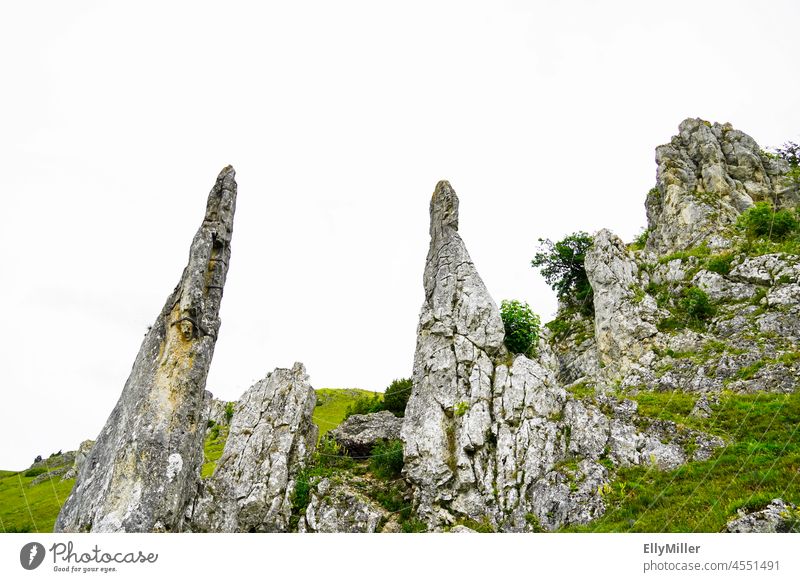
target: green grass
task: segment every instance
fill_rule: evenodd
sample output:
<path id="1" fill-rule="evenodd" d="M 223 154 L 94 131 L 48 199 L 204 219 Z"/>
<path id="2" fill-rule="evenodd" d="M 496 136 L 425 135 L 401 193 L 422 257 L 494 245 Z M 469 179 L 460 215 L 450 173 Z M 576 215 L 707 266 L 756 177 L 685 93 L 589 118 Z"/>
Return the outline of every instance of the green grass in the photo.
<path id="1" fill-rule="evenodd" d="M 316 390 L 317 396 L 317 405 L 313 414 L 313 418 L 320 430 L 320 436 L 337 427 L 344 419 L 348 406 L 352 405 L 359 397 L 371 397 L 377 394 L 382 396 L 382 393 L 378 393 L 360 389 L 349 389 L 323 388 Z"/>
<path id="2" fill-rule="evenodd" d="M 800 392 L 786 395 L 761 393 L 753 395 L 723 394 L 709 418 L 682 417 L 688 408 L 689 399 L 669 394 L 662 395 L 662 409 L 650 394 L 633 396 L 640 401 L 640 411 L 658 417 L 683 422 L 696 428 L 723 436 L 729 443 L 707 461 L 689 463 L 675 470 L 663 472 L 651 468 L 638 466 L 618 469 L 615 483 L 605 497 L 608 509 L 603 517 L 589 525 L 565 528 L 564 531 L 601 532 L 719 532 L 739 509 L 754 510 L 762 508 L 777 496 L 794 503 L 800 502 L 800 431 L 796 431 L 800 421 Z M 666 404 L 671 396 L 674 403 Z"/>
<path id="3" fill-rule="evenodd" d="M 30 484 L 36 477 L 26 477 L 23 472 L 0 471 L 0 532 L 52 532 L 57 517 L 61 507 L 71 491 L 74 484 L 74 479 L 63 481 L 57 476 L 32 486 Z"/>
<path id="4" fill-rule="evenodd" d="M 229 431 L 229 427 L 224 425 L 218 425 L 218 430 L 211 430 L 207 433 L 204 445 L 204 461 L 201 470 L 201 479 L 207 479 L 212 475 L 217 463 L 223 452 L 224 447 Z"/>

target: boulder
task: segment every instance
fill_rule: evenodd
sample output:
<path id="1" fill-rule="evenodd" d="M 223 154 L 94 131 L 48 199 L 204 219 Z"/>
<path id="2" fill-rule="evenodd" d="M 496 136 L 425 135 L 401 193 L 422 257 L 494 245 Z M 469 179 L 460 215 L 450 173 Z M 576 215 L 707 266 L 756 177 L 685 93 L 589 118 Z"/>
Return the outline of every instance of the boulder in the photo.
<path id="1" fill-rule="evenodd" d="M 388 440 L 399 439 L 403 422 L 403 418 L 399 418 L 387 410 L 381 412 L 359 415 L 353 415 L 344 421 L 335 429 L 327 433 L 352 456 L 357 457 L 368 456 L 378 440 Z"/>
<path id="2" fill-rule="evenodd" d="M 318 429 L 311 419 L 317 399 L 303 364 L 297 363 L 290 369 L 278 368 L 247 390 L 239 400 L 236 413 L 233 417 L 223 453 L 211 478 L 203 484 L 202 492 L 189 511 L 187 528 L 193 531 L 224 532 L 288 532 L 291 512 L 291 497 L 294 491 L 296 475 L 305 465 L 316 446 Z"/>
<path id="3" fill-rule="evenodd" d="M 389 517 L 389 513 L 355 489 L 345 483 L 326 478 L 318 483 L 312 490 L 309 504 L 299 524 L 299 532 L 304 533 L 375 533 Z M 397 528 L 391 528 L 389 533 Z"/>
<path id="4" fill-rule="evenodd" d="M 783 533 L 800 531 L 800 513 L 795 505 L 791 503 L 787 503 L 782 499 L 778 498 L 773 500 L 764 509 L 748 513 L 740 511 L 738 517 L 728 522 L 723 531 L 725 533 Z"/>

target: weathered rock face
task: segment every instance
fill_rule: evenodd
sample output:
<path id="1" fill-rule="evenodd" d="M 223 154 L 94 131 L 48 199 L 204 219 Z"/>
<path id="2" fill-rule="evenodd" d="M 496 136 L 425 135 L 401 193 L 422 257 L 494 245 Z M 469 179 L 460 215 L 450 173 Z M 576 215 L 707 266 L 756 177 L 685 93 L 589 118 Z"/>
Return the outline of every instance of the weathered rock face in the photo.
<path id="1" fill-rule="evenodd" d="M 733 224 L 740 213 L 758 201 L 765 200 L 776 202 L 778 206 L 789 206 L 797 203 L 795 191 L 787 186 L 782 179 L 788 168 L 784 161 L 773 159 L 765 155 L 750 136 L 734 129 L 728 124 L 709 123 L 700 119 L 687 119 L 679 125 L 679 134 L 673 137 L 670 143 L 656 148 L 657 186 L 648 196 L 646 206 L 650 233 L 646 249 L 659 253 L 666 253 L 687 248 L 705 241 L 713 246 L 725 243 L 714 236 L 724 227 Z"/>
<path id="2" fill-rule="evenodd" d="M 371 501 L 358 491 L 344 483 L 337 483 L 326 477 L 312 489 L 311 499 L 304 515 L 299 524 L 299 532 L 304 533 L 374 533 L 388 519 L 389 515 L 387 511 Z"/>
<path id="3" fill-rule="evenodd" d="M 601 515 L 605 509 L 601 492 L 610 478 L 602 459 L 621 465 L 654 463 L 662 469 L 673 468 L 689 460 L 695 435 L 683 435 L 679 441 L 674 425 L 661 429 L 640 421 L 632 401 L 606 401 L 601 406 L 571 398 L 555 378 L 562 367 L 545 340 L 539 342 L 537 359 L 509 354 L 504 345 L 504 331 L 500 314 L 472 263 L 458 232 L 458 199 L 447 181 L 438 184 L 431 203 L 431 243 L 424 276 L 425 298 L 420 317 L 412 389 L 401 433 L 404 441 L 405 477 L 412 484 L 416 514 L 433 529 L 444 529 L 462 519 L 475 520 L 502 531 L 528 531 L 542 527 L 551 530 L 570 523 L 584 523 Z M 619 289 L 618 296 L 627 299 L 629 273 L 620 251 L 608 274 L 595 270 Z M 615 241 L 608 235 L 608 246 L 616 248 Z M 711 440 L 705 450 L 721 445 Z"/>
<path id="4" fill-rule="evenodd" d="M 784 502 L 782 499 L 773 499 L 769 505 L 761 510 L 750 513 L 740 513 L 740 517 L 729 522 L 723 531 L 727 533 L 779 533 L 798 532 L 798 523 L 800 523 L 800 513 L 794 504 Z"/>
<path id="5" fill-rule="evenodd" d="M 203 412 L 205 384 L 220 325 L 219 310 L 228 269 L 236 196 L 235 172 L 231 166 L 223 169 L 209 195 L 204 219 L 192 242 L 188 263 L 179 283 L 145 338 L 119 400 L 78 475 L 74 489 L 63 507 L 56 523 L 55 531 L 74 532 L 143 532 L 180 530 L 187 503 L 196 493 L 205 431 Z"/>
<path id="6" fill-rule="evenodd" d="M 188 528 L 194 531 L 229 532 L 277 532 L 288 531 L 291 511 L 291 495 L 294 490 L 296 473 L 302 469 L 316 445 L 318 429 L 311 419 L 317 399 L 303 365 L 297 362 L 292 369 L 277 369 L 246 391 L 238 402 L 223 453 L 210 480 L 203 483 L 203 491 L 190 510 Z"/>
<path id="7" fill-rule="evenodd" d="M 330 431 L 329 435 L 352 456 L 356 457 L 369 455 L 372 449 L 379 439 L 388 440 L 399 439 L 403 422 L 403 418 L 399 418 L 387 410 L 381 412 L 362 415 L 353 415 L 344 421 L 335 429 Z"/>
<path id="8" fill-rule="evenodd" d="M 208 420 L 218 425 L 228 425 L 229 423 L 227 411 L 228 406 L 231 405 L 232 409 L 235 410 L 236 403 L 219 400 L 213 397 L 212 393 L 207 393 L 205 401 L 204 417 Z"/>
<path id="9" fill-rule="evenodd" d="M 84 440 L 79 446 L 79 448 L 75 455 L 74 465 L 63 475 L 62 480 L 72 479 L 76 477 L 85 463 L 91 450 L 95 443 L 93 440 Z"/>
<path id="10" fill-rule="evenodd" d="M 606 371 L 613 374 L 639 360 L 651 347 L 652 339 L 657 333 L 656 323 L 659 318 L 659 310 L 653 297 L 644 294 L 639 276 L 639 268 L 620 239 L 607 230 L 602 230 L 594 236 L 594 244 L 586 254 L 585 267 L 592 288 L 599 290 L 594 296 L 596 347 L 600 362 L 604 365 Z"/>

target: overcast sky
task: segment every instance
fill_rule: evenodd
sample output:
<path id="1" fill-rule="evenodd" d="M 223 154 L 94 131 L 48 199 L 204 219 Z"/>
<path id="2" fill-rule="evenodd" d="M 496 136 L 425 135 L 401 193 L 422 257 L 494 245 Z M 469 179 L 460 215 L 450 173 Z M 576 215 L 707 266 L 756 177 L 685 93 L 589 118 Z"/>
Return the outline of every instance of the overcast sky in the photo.
<path id="1" fill-rule="evenodd" d="M 461 199 L 461 234 L 494 299 L 524 299 L 548 321 L 555 310 L 555 297 L 530 264 L 538 238 L 609 227 L 628 241 L 645 225 L 644 196 L 655 180 L 654 147 L 669 140 L 686 116 L 731 123 L 770 147 L 800 134 L 796 48 L 800 3 L 788 2 L 375 2 L 240 2 L 5 2 L 1 10 L 0 168 L 4 179 L 0 236 L 4 260 L 0 302 L 4 309 L 0 342 L 4 438 L 0 439 L 0 469 L 27 468 L 35 455 L 76 448 L 81 440 L 96 437 L 118 398 L 145 333 L 178 280 L 217 173 L 228 163 L 236 167 L 239 190 L 230 269 L 222 307 L 222 327 L 207 387 L 219 397 L 232 400 L 271 369 L 304 361 L 315 387 L 358 387 L 381 390 L 394 378 L 410 375 L 428 239 L 428 202 L 438 179 L 449 179 Z"/>

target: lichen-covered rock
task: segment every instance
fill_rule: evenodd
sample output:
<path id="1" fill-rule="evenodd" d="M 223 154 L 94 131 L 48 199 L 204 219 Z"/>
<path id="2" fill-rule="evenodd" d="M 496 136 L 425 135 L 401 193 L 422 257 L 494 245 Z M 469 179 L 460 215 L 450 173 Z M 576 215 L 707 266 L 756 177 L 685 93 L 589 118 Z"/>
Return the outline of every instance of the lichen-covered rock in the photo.
<path id="1" fill-rule="evenodd" d="M 72 479 L 76 477 L 85 463 L 91 450 L 95 443 L 95 441 L 89 440 L 85 440 L 79 445 L 79 449 L 75 454 L 75 459 L 71 468 L 63 475 L 62 480 Z"/>
<path id="2" fill-rule="evenodd" d="M 299 523 L 299 532 L 304 533 L 374 533 L 389 517 L 389 513 L 357 490 L 345 483 L 335 481 L 329 478 L 324 478 L 312 489 L 310 501 L 304 516 Z"/>
<path id="3" fill-rule="evenodd" d="M 780 206 L 791 206 L 797 203 L 795 192 L 782 179 L 788 168 L 785 161 L 767 156 L 750 136 L 732 128 L 730 124 L 709 123 L 700 119 L 686 119 L 679 125 L 679 133 L 667 144 L 656 149 L 657 185 L 647 197 L 646 208 L 650 233 L 647 242 L 648 250 L 664 254 L 705 242 L 712 246 L 725 247 L 725 238 L 719 236 L 722 229 L 735 223 L 738 215 L 759 200 L 777 200 Z"/>
<path id="4" fill-rule="evenodd" d="M 501 531 L 531 531 L 542 527 L 550 529 L 594 519 L 604 512 L 603 492 L 612 476 L 600 461 L 604 458 L 621 465 L 645 464 L 668 470 L 688 460 L 694 433 L 679 433 L 673 425 L 649 426 L 637 417 L 635 403 L 607 398 L 601 403 L 584 402 L 569 396 L 556 377 L 576 375 L 574 371 L 564 370 L 562 355 L 553 353 L 546 340 L 539 341 L 537 358 L 509 354 L 503 343 L 504 331 L 499 312 L 472 263 L 458 232 L 458 199 L 448 182 L 439 182 L 431 202 L 431 243 L 424 274 L 425 300 L 420 314 L 411 393 L 402 429 L 405 461 L 404 475 L 412 486 L 416 513 L 432 530 L 441 531 L 463 520 L 473 520 Z M 602 268 L 600 254 L 593 272 L 617 292 L 610 301 L 629 301 L 629 314 L 636 314 L 637 322 L 618 322 L 611 306 L 600 306 L 611 326 L 623 326 L 627 330 L 647 329 L 620 344 L 609 336 L 607 354 L 630 350 L 656 332 L 648 318 L 655 306 L 638 307 L 628 286 L 635 280 L 634 269 L 619 242 L 610 233 L 600 237 L 601 245 L 615 254 Z M 588 365 L 583 373 L 593 373 Z"/>
<path id="5" fill-rule="evenodd" d="M 316 446 L 318 429 L 311 419 L 317 399 L 303 365 L 297 362 L 292 369 L 276 369 L 245 392 L 239 400 L 223 453 L 211 478 L 204 483 L 202 492 L 189 512 L 188 528 L 194 531 L 227 532 L 288 532 L 291 512 L 291 496 L 294 491 L 297 472 L 303 468 Z"/>
<path id="6" fill-rule="evenodd" d="M 328 433 L 338 444 L 352 456 L 360 457 L 369 455 L 378 440 L 388 440 L 399 439 L 403 422 L 403 418 L 399 418 L 387 410 L 381 412 L 359 415 L 352 415 L 337 427 Z"/>
<path id="7" fill-rule="evenodd" d="M 643 291 L 636 263 L 620 239 L 607 230 L 601 230 L 594 237 L 594 243 L 586 254 L 585 266 L 588 279 L 594 290 L 595 337 L 599 359 L 609 374 L 617 374 L 639 360 L 651 347 L 653 338 L 657 333 L 656 323 L 660 316 L 655 300 Z"/>
<path id="8" fill-rule="evenodd" d="M 235 172 L 227 166 L 219 175 L 209 195 L 204 219 L 191 244 L 188 264 L 177 286 L 144 339 L 120 398 L 77 476 L 75 487 L 60 512 L 54 530 L 60 532 L 144 532 L 181 530 L 186 505 L 196 492 L 203 455 L 203 440 L 206 428 L 203 417 L 205 384 L 220 326 L 219 310 L 228 268 L 236 198 Z"/>
<path id="9" fill-rule="evenodd" d="M 787 503 L 782 499 L 774 499 L 764 509 L 748 513 L 740 510 L 739 517 L 728 522 L 723 532 L 728 533 L 777 533 L 800 532 L 800 513 L 795 505 L 791 503 Z"/>
<path id="10" fill-rule="evenodd" d="M 212 422 L 217 425 L 229 425 L 228 410 L 229 405 L 232 411 L 235 411 L 236 403 L 232 402 L 224 401 L 214 398 L 212 394 L 209 391 L 206 396 L 204 412 L 204 416 L 209 424 Z"/>

